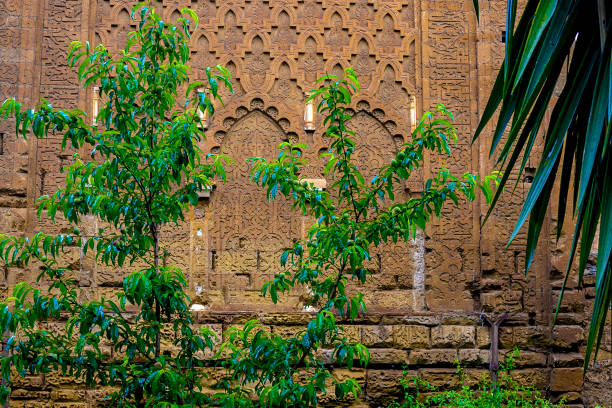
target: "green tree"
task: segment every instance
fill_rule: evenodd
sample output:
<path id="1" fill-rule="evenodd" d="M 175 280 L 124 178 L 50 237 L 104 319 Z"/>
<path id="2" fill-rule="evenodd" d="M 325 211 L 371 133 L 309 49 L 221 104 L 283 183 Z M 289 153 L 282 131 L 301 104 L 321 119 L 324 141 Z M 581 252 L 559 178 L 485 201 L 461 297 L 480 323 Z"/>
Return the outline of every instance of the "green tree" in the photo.
<path id="1" fill-rule="evenodd" d="M 22 111 L 22 105 L 13 99 L 4 102 L 0 110 L 2 117 L 15 117 L 17 134 L 25 137 L 30 132 L 41 139 L 50 132 L 63 133 L 62 150 L 69 145 L 77 151 L 92 150 L 88 158 L 74 154 L 72 164 L 65 168 L 66 182 L 55 194 L 38 199 L 38 214 L 54 220 L 59 213 L 71 227 L 69 232 L 53 236 L 40 232 L 29 238 L 0 235 L 0 256 L 7 264 L 22 267 L 33 264 L 42 266 L 36 287 L 27 282 L 19 282 L 8 299 L 0 305 L 0 329 L 11 334 L 7 344 L 9 355 L 0 358 L 3 383 L 0 389 L 0 401 L 7 398 L 14 375 L 34 375 L 54 371 L 83 380 L 89 386 L 115 386 L 108 398 L 112 407 L 180 407 L 202 406 L 207 399 L 201 391 L 203 375 L 199 353 L 213 345 L 212 332 L 193 330 L 189 299 L 184 291 L 186 280 L 181 270 L 162 261 L 167 253 L 160 241 L 162 226 L 180 222 L 187 207 L 198 202 L 198 192 L 209 187 L 214 176 L 224 178 L 224 156 L 208 156 L 202 161 L 197 143 L 204 136 L 199 112 L 206 109 L 212 114 L 219 82 L 231 88 L 229 71 L 220 66 L 207 70 L 205 82 L 188 83 L 189 36 L 197 26 L 197 16 L 190 10 L 184 8 L 176 26 L 164 22 L 146 3 L 140 3 L 131 12 L 139 14 L 138 29 L 128 35 L 126 47 L 117 59 L 101 45 L 90 51 L 89 44 L 72 43 L 68 55 L 69 66 L 78 67 L 78 76 L 85 87 L 98 85 L 100 99 L 106 102 L 97 116 L 97 126 L 89 125 L 84 112 L 53 109 L 45 100 L 35 109 Z M 62 254 L 72 248 L 95 253 L 95 260 L 106 266 L 134 270 L 123 279 L 123 287 L 114 297 L 84 302 L 70 268 L 62 263 Z M 88 236 L 79 227 L 87 216 L 97 217 L 103 227 Z M 47 322 L 66 322 L 61 333 L 51 333 Z M 177 107 L 178 90 L 186 88 L 186 104 Z M 105 352 L 104 343 L 111 344 L 113 354 Z"/>
<path id="2" fill-rule="evenodd" d="M 394 192 L 422 164 L 424 152 L 429 151 L 435 154 L 450 155 L 450 147 L 456 139 L 456 132 L 451 123 L 452 115 L 439 104 L 436 113 L 427 112 L 418 123 L 410 141 L 401 147 L 391 162 L 379 170 L 377 176 L 367 182 L 355 163 L 354 154 L 358 147 L 354 139 L 355 133 L 346 127 L 353 92 L 359 92 L 359 84 L 354 72 L 349 69 L 342 80 L 330 75 L 319 78 L 320 88 L 312 92 L 310 98 L 319 98 L 318 111 L 325 116 L 326 136 L 330 141 L 330 150 L 321 157 L 326 160 L 325 173 L 333 181 L 328 189 L 322 190 L 299 178 L 300 169 L 307 164 L 301 154 L 307 145 L 282 143 L 277 160 L 269 162 L 261 158 L 251 158 L 253 181 L 265 188 L 270 200 L 281 194 L 293 201 L 293 207 L 316 220 L 308 231 L 306 239 L 297 241 L 281 255 L 282 270 L 261 289 L 276 303 L 279 295 L 299 286 L 310 293 L 309 303 L 317 312 L 301 333 L 288 339 L 264 330 L 254 321 L 247 323 L 244 328 L 231 331 L 219 354 L 228 353 L 222 364 L 229 374 L 220 385 L 223 391 L 215 396 L 218 404 L 228 407 L 235 406 L 308 407 L 317 405 L 318 395 L 325 393 L 327 380 L 331 379 L 337 399 L 359 395 L 359 384 L 353 379 L 342 381 L 334 377 L 329 362 L 352 368 L 354 363 L 366 365 L 370 355 L 363 345 L 349 341 L 337 324 L 337 318 L 349 320 L 366 311 L 362 293 L 348 290 L 346 285 L 364 283 L 370 274 L 364 264 L 369 260 L 371 249 L 386 242 L 411 239 L 434 216 L 440 217 L 443 205 L 449 200 L 457 205 L 460 199 L 473 200 L 479 186 L 490 200 L 497 175 L 488 176 L 481 182 L 480 177 L 467 173 L 455 178 L 447 169 L 440 169 L 433 178 L 427 181 L 422 195 L 400 203 L 395 200 Z M 322 350 L 328 350 L 332 357 L 327 361 L 319 357 Z"/>
<path id="3" fill-rule="evenodd" d="M 526 270 L 530 267 L 555 183 L 559 186 L 556 236 L 560 237 L 568 208 L 567 204 L 571 196 L 575 230 L 565 279 L 566 283 L 579 243 L 578 280 L 580 284 L 599 225 L 596 292 L 587 344 L 585 368 L 598 349 L 605 329 L 606 315 L 612 303 L 612 139 L 611 130 L 612 108 L 612 40 L 609 2 L 581 0 L 527 0 L 521 19 L 516 24 L 517 0 L 507 0 L 506 54 L 474 138 L 479 135 L 501 105 L 490 151 L 491 155 L 497 151 L 497 163 L 506 168 L 500 184 L 505 185 L 514 167 L 519 166 L 519 178 L 531 154 L 546 112 L 551 108 L 551 121 L 546 130 L 544 149 L 529 191 L 512 236 L 512 240 L 529 216 L 527 243 Z M 489 212 L 490 214 L 503 189 L 498 189 Z M 509 124 L 510 130 L 502 146 L 500 142 Z M 552 99 L 554 91 L 558 87 L 562 89 L 558 98 Z M 478 0 L 473 1 L 478 13 Z"/>

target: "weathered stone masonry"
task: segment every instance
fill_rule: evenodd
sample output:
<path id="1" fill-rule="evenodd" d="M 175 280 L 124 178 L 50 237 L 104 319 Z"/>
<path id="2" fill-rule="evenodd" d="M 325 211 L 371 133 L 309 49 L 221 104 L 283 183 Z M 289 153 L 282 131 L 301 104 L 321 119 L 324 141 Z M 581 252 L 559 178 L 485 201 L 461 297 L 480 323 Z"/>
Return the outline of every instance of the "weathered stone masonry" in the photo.
<path id="1" fill-rule="evenodd" d="M 295 238 L 303 236 L 311 220 L 290 210 L 288 201 L 265 202 L 265 195 L 248 181 L 245 157 L 256 155 L 272 158 L 281 140 L 298 140 L 311 146 L 305 154 L 311 164 L 304 172 L 304 178 L 323 178 L 318 153 L 328 147 L 318 117 L 313 132 L 303 130 L 304 98 L 318 76 L 352 66 L 362 80 L 363 90 L 353 105 L 355 116 L 350 122 L 362 146 L 356 154 L 367 175 L 386 162 L 410 133 L 412 116 L 442 102 L 454 112 L 460 137 L 451 160 L 428 155 L 424 167 L 405 185 L 404 198 L 422 191 L 424 181 L 443 164 L 456 173 L 491 171 L 486 133 L 474 146 L 469 143 L 504 52 L 505 0 L 481 1 L 480 25 L 476 20 L 471 0 L 163 0 L 156 8 L 169 19 L 175 19 L 180 7 L 192 7 L 200 17 L 200 25 L 192 41 L 193 78 L 203 77 L 203 68 L 221 62 L 233 72 L 235 95 L 224 94 L 226 104 L 210 123 L 204 151 L 222 151 L 237 160 L 227 183 L 219 186 L 189 214 L 187 222 L 166 232 L 164 238 L 173 262 L 188 274 L 192 298 L 209 308 L 197 317 L 219 333 L 254 316 L 280 334 L 293 334 L 307 318 L 299 292 L 284 298 L 276 306 L 259 295 L 259 287 L 277 271 L 280 253 Z M 594 371 L 583 389 L 581 370 L 587 311 L 593 298 L 594 275 L 587 275 L 588 286 L 580 291 L 571 281 L 556 328 L 551 329 L 551 316 L 558 294 L 567 255 L 570 225 L 560 243 L 554 240 L 552 216 L 545 225 L 551 239 L 542 238 L 532 272 L 525 278 L 523 268 L 525 233 L 505 247 L 531 179 L 525 175 L 514 192 L 509 191 L 483 229 L 479 224 L 487 209 L 482 201 L 451 207 L 412 243 L 387 246 L 375 252 L 370 266 L 375 276 L 362 289 L 371 312 L 360 320 L 346 323 L 346 332 L 371 348 L 372 360 L 368 370 L 342 371 L 361 380 L 366 391 L 359 406 L 377 406 L 395 395 L 403 365 L 437 385 L 455 382 L 453 363 L 457 359 L 473 373 L 486 372 L 490 356 L 490 332 L 482 313 L 493 319 L 508 313 L 499 330 L 500 356 L 515 345 L 524 351 L 516 375 L 523 381 L 548 391 L 552 397 L 566 396 L 571 404 L 612 403 L 606 399 L 606 371 Z M 0 0 L 0 99 L 15 96 L 29 105 L 44 97 L 58 107 L 91 110 L 91 92 L 80 88 L 75 75 L 66 68 L 66 49 L 71 40 L 85 40 L 117 50 L 133 26 L 128 15 L 132 2 L 117 0 Z M 60 154 L 58 139 L 16 141 L 10 122 L 0 124 L 0 232 L 26 235 L 38 230 L 57 231 L 58 227 L 35 218 L 34 201 L 41 194 L 52 193 L 62 181 L 61 168 L 70 161 L 70 154 Z M 80 408 L 97 406 L 104 390 L 89 390 L 54 375 L 27 379 L 15 393 L 10 406 L 50 406 Z M 115 292 L 124 272 L 102 267 L 73 253 L 80 284 L 88 296 Z M 19 280 L 32 279 L 35 271 L 4 269 L 0 275 L 3 296 Z M 602 350 L 602 358 L 610 358 L 610 348 Z"/>

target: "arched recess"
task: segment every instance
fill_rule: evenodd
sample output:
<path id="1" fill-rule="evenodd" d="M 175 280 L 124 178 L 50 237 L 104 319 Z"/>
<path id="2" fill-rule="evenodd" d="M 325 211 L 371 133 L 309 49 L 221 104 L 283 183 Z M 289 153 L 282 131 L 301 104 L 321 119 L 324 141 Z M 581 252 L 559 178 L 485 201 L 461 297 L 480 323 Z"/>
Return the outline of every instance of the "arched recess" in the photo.
<path id="1" fill-rule="evenodd" d="M 250 181 L 250 165 L 245 161 L 255 155 L 272 161 L 277 155 L 279 143 L 288 138 L 277 122 L 261 110 L 252 110 L 234 123 L 223 136 L 220 145 L 220 150 L 236 162 L 228 166 L 226 183 L 218 183 L 211 195 L 207 210 L 209 262 L 208 261 L 209 289 L 222 291 L 225 307 L 234 309 L 238 308 L 250 310 L 260 308 L 262 303 L 272 306 L 268 299 L 263 303 L 258 293 L 265 282 L 272 279 L 278 270 L 280 257 L 284 249 L 290 246 L 293 240 L 301 237 L 302 217 L 300 213 L 290 209 L 289 202 L 280 195 L 273 201 L 267 201 L 265 190 Z"/>
<path id="2" fill-rule="evenodd" d="M 347 122 L 348 128 L 356 132 L 354 139 L 357 145 L 354 157 L 358 165 L 359 170 L 370 180 L 375 175 L 377 170 L 391 161 L 399 146 L 394 142 L 393 137 L 380 121 L 369 113 L 364 111 L 359 111 Z"/>
<path id="3" fill-rule="evenodd" d="M 363 291 L 367 306 L 374 310 L 419 311 L 424 309 L 425 284 L 424 279 L 424 235 L 420 232 L 415 239 L 408 242 L 386 243 L 371 251 L 371 261 L 368 266 L 373 275 L 366 284 L 366 290 L 355 288 Z M 396 140 L 383 123 L 367 111 L 359 111 L 347 122 L 347 127 L 355 133 L 356 149 L 354 155 L 355 163 L 364 176 L 367 184 L 377 174 L 379 169 L 390 162 L 401 145 L 401 141 Z M 394 189 L 395 201 L 400 202 L 408 200 L 409 196 L 403 185 L 399 185 Z"/>

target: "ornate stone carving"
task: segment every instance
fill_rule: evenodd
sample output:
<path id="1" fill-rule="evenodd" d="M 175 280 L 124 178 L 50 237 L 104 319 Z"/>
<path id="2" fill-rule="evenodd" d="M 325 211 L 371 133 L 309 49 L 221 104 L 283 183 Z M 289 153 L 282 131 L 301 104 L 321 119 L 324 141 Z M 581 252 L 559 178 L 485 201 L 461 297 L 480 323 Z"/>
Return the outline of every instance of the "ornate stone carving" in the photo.
<path id="1" fill-rule="evenodd" d="M 256 156 L 272 159 L 275 155 L 276 147 L 286 136 L 279 126 L 266 114 L 255 109 L 235 122 L 223 139 L 221 149 L 235 160 L 237 164 L 228 169 L 228 181 L 218 186 L 214 192 L 208 210 L 211 215 L 211 227 L 209 231 L 209 248 L 214 251 L 217 261 L 210 269 L 210 275 L 220 274 L 224 288 L 235 289 L 243 288 L 258 289 L 253 283 L 262 284 L 266 280 L 271 278 L 278 265 L 275 258 L 291 239 L 300 236 L 301 222 L 289 212 L 279 209 L 284 200 L 280 197 L 278 201 L 267 202 L 265 192 L 252 186 L 248 176 L 250 167 L 246 161 L 247 157 Z"/>
<path id="2" fill-rule="evenodd" d="M 351 60 L 351 65 L 356 72 L 361 83 L 364 88 L 368 88 L 372 81 L 372 76 L 375 71 L 376 67 L 375 55 L 370 52 L 370 46 L 366 39 L 362 38 L 357 45 L 357 52 L 353 56 Z"/>
<path id="3" fill-rule="evenodd" d="M 296 43 L 297 37 L 295 27 L 291 24 L 289 14 L 284 10 L 279 13 L 277 20 L 278 20 L 278 24 L 273 27 L 272 34 L 272 41 L 279 50 L 285 52 L 290 50 L 292 46 Z"/>
<path id="4" fill-rule="evenodd" d="M 344 47 L 348 45 L 349 37 L 348 30 L 344 28 L 343 20 L 340 14 L 334 11 L 330 19 L 330 26 L 325 29 L 325 43 L 326 45 L 332 53 L 338 53 L 342 51 Z"/>
<path id="5" fill-rule="evenodd" d="M 271 93 L 275 100 L 282 102 L 293 102 L 297 101 L 298 103 L 304 99 L 304 94 L 298 86 L 296 80 L 292 79 L 290 66 L 285 61 L 279 66 L 278 75 Z"/>
<path id="6" fill-rule="evenodd" d="M 304 72 L 305 81 L 310 84 L 314 83 L 319 75 L 322 73 L 324 64 L 323 53 L 317 51 L 317 42 L 311 35 L 305 40 L 304 51 L 299 53 L 299 66 Z"/>
<path id="7" fill-rule="evenodd" d="M 219 40 L 222 45 L 224 52 L 231 55 L 234 54 L 242 43 L 243 35 L 242 27 L 237 25 L 236 16 L 234 12 L 230 10 L 226 13 L 223 22 L 223 26 L 219 30 Z"/>
<path id="8" fill-rule="evenodd" d="M 321 5 L 321 0 L 302 0 L 298 7 L 298 17 L 301 24 L 308 26 L 316 27 L 320 25 L 321 18 L 323 17 L 323 9 Z"/>
<path id="9" fill-rule="evenodd" d="M 245 15 L 249 18 L 250 26 L 256 27 L 263 26 L 269 18 L 270 14 L 270 6 L 268 0 L 249 0 L 245 5 Z"/>
<path id="10" fill-rule="evenodd" d="M 408 116 L 410 107 L 410 98 L 408 93 L 402 85 L 400 81 L 397 81 L 395 69 L 391 65 L 387 65 L 384 69 L 383 74 L 383 78 L 376 94 L 378 99 L 385 102 L 395 110 L 399 114 Z"/>
<path id="11" fill-rule="evenodd" d="M 378 31 L 376 35 L 376 43 L 383 53 L 395 53 L 397 48 L 401 45 L 401 35 L 398 29 L 395 29 L 395 22 L 390 14 L 386 14 L 382 20 L 382 27 Z"/>
<path id="12" fill-rule="evenodd" d="M 210 40 L 203 34 L 196 38 L 195 46 L 192 50 L 192 55 L 191 64 L 194 71 L 199 79 L 205 78 L 205 67 L 214 67 L 217 63 L 215 54 L 215 51 L 211 49 Z"/>
<path id="13" fill-rule="evenodd" d="M 370 0 L 355 0 L 351 5 L 349 9 L 349 13 L 351 18 L 356 25 L 360 27 L 367 28 L 369 24 L 373 23 L 375 12 Z"/>
<path id="14" fill-rule="evenodd" d="M 253 87 L 258 88 L 262 86 L 265 81 L 270 68 L 271 61 L 269 56 L 269 52 L 265 50 L 263 41 L 260 36 L 256 35 L 251 42 L 251 50 L 246 53 L 245 62 L 245 68 L 249 75 L 250 82 Z"/>

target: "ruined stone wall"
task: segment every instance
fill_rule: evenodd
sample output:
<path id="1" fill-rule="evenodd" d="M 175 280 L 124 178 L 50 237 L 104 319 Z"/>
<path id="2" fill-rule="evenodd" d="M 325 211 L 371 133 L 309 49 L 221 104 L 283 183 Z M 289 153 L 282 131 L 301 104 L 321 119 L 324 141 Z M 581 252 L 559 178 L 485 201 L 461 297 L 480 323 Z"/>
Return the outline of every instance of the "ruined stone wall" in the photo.
<path id="1" fill-rule="evenodd" d="M 280 253 L 295 238 L 302 237 L 312 220 L 290 210 L 288 201 L 265 202 L 265 194 L 249 182 L 246 156 L 273 157 L 281 140 L 298 140 L 311 146 L 304 154 L 310 164 L 303 177 L 323 179 L 318 153 L 328 148 L 319 117 L 313 133 L 304 131 L 303 114 L 305 97 L 319 75 L 354 67 L 364 87 L 354 103 L 350 127 L 356 131 L 361 147 L 356 155 L 366 175 L 383 165 L 406 139 L 411 129 L 411 107 L 418 114 L 441 102 L 454 112 L 460 139 L 451 160 L 428 155 L 424 167 L 407 182 L 399 198 L 422 192 L 424 181 L 443 164 L 456 173 L 491 171 L 488 133 L 473 145 L 469 143 L 504 53 L 505 0 L 481 1 L 481 21 L 477 24 L 471 0 L 165 0 L 156 6 L 167 19 L 175 19 L 181 7 L 192 7 L 201 20 L 192 42 L 193 79 L 204 76 L 203 67 L 220 63 L 228 66 L 234 77 L 235 95 L 224 94 L 225 108 L 219 106 L 202 149 L 229 155 L 238 163 L 229 169 L 228 182 L 219 186 L 191 212 L 180 228 L 170 228 L 163 234 L 173 262 L 187 273 L 191 297 L 209 308 L 197 318 L 219 333 L 254 316 L 280 334 L 294 334 L 308 318 L 298 291 L 284 298 L 276 305 L 260 296 L 259 287 L 277 271 Z M 580 291 L 572 281 L 556 328 L 550 329 L 568 246 L 566 234 L 558 244 L 552 235 L 554 218 L 545 223 L 551 238 L 541 240 L 531 274 L 523 275 L 525 231 L 505 247 L 530 182 L 531 164 L 514 192 L 509 191 L 483 229 L 479 224 L 488 207 L 481 200 L 449 208 L 411 243 L 384 246 L 374 254 L 371 268 L 375 276 L 361 289 L 370 313 L 357 321 L 344 324 L 346 332 L 369 347 L 373 358 L 367 370 L 342 371 L 361 380 L 365 390 L 360 406 L 378 406 L 399 392 L 398 378 L 404 366 L 438 386 L 456 382 L 453 365 L 457 358 L 472 373 L 486 372 L 490 354 L 490 328 L 482 321 L 508 313 L 499 330 L 501 355 L 515 345 L 524 351 L 516 375 L 524 382 L 547 391 L 555 398 L 565 395 L 571 404 L 582 405 L 582 353 L 586 316 L 593 294 L 593 275 L 588 275 L 589 287 Z M 131 2 L 120 0 L 0 0 L 0 100 L 13 95 L 30 104 L 43 96 L 58 107 L 91 110 L 91 92 L 81 89 L 64 61 L 71 40 L 88 40 L 118 51 L 127 32 L 134 28 L 129 17 Z M 61 168 L 70 161 L 70 153 L 60 154 L 58 139 L 16 141 L 10 122 L 0 124 L 0 232 L 22 234 L 61 228 L 35 218 L 34 199 L 51 192 L 62 182 Z M 57 376 L 29 378 L 15 394 L 10 406 L 96 407 L 103 391 L 86 389 Z M 99 266 L 75 252 L 73 261 L 80 271 L 79 283 L 88 296 L 114 292 L 125 272 Z M 0 279 L 4 293 L 18 280 L 31 279 L 35 271 L 4 269 Z M 588 389 L 601 390 L 602 373 Z M 587 399 L 592 405 L 600 391 L 595 391 Z"/>

